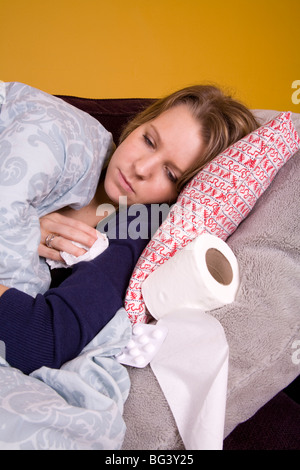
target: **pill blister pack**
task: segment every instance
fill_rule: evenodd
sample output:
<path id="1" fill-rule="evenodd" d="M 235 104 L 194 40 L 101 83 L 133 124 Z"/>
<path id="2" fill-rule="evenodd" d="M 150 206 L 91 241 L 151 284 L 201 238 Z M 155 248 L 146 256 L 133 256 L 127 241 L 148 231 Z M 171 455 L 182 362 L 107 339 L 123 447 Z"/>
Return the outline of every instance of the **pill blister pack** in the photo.
<path id="1" fill-rule="evenodd" d="M 135 324 L 132 330 L 132 337 L 126 346 L 116 358 L 121 364 L 128 365 L 135 367 L 142 368 L 146 366 L 154 357 L 164 341 L 168 332 L 167 327 L 156 324 L 155 325 L 145 324 Z"/>

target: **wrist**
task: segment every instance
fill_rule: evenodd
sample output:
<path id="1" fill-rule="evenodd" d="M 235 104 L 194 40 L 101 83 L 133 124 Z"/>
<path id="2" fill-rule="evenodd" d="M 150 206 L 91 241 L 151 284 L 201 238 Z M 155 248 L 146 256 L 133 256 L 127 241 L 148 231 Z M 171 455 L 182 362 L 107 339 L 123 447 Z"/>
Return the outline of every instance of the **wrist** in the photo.
<path id="1" fill-rule="evenodd" d="M 10 288 L 5 286 L 1 284 L 0 285 L 0 296 L 2 296 L 2 295 L 5 291 L 9 289 Z"/>

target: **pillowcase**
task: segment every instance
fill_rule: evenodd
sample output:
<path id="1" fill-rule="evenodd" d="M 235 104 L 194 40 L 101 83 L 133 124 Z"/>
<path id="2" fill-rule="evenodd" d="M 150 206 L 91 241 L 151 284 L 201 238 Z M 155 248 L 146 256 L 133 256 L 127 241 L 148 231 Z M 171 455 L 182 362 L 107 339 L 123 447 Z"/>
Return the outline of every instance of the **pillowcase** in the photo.
<path id="1" fill-rule="evenodd" d="M 219 155 L 194 177 L 181 192 L 176 203 L 171 209 L 167 217 L 146 247 L 139 259 L 130 280 L 125 299 L 125 308 L 132 323 L 146 322 L 151 318 L 148 313 L 142 296 L 141 287 L 143 282 L 149 274 L 173 256 L 176 252 L 184 247 L 196 237 L 206 232 L 226 240 L 229 235 L 233 233 L 240 223 L 250 212 L 256 201 L 269 185 L 278 171 L 300 147 L 300 140 L 291 118 L 291 113 L 280 113 L 277 117 L 234 144 Z"/>
<path id="2" fill-rule="evenodd" d="M 43 292 L 50 286 L 50 276 L 48 267 L 43 259 L 39 259 L 37 251 L 40 238 L 39 217 L 68 205 L 78 209 L 88 204 L 94 195 L 104 161 L 111 154 L 113 147 L 111 134 L 95 119 L 88 114 L 55 97 L 27 85 L 15 82 L 9 83 L 0 82 L 0 283 L 17 288 L 34 296 L 39 292 Z"/>

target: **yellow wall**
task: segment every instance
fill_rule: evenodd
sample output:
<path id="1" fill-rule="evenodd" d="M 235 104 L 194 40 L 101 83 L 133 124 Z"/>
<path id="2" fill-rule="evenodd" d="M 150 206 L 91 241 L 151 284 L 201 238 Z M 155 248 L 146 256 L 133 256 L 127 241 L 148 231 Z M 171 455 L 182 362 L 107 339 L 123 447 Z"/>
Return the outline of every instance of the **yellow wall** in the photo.
<path id="1" fill-rule="evenodd" d="M 201 82 L 212 82 L 224 87 L 251 107 L 294 111 L 300 113 L 300 59 L 299 34 L 300 0 L 85 0 L 1 0 L 0 57 L 0 79 L 7 81 L 21 81 L 51 93 L 103 98 L 130 97 L 158 97 L 184 86 Z"/>

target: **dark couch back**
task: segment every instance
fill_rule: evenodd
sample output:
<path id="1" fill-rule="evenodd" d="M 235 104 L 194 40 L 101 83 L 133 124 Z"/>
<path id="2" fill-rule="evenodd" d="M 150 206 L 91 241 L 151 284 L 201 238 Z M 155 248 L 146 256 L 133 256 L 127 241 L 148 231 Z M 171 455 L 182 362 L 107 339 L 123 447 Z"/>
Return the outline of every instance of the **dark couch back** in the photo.
<path id="1" fill-rule="evenodd" d="M 106 129 L 112 133 L 115 143 L 118 144 L 121 132 L 124 127 L 133 117 L 155 101 L 154 99 L 140 99 L 136 98 L 128 99 L 102 99 L 84 98 L 62 95 L 56 95 L 60 98 L 72 105 L 88 113 L 100 122 Z"/>

